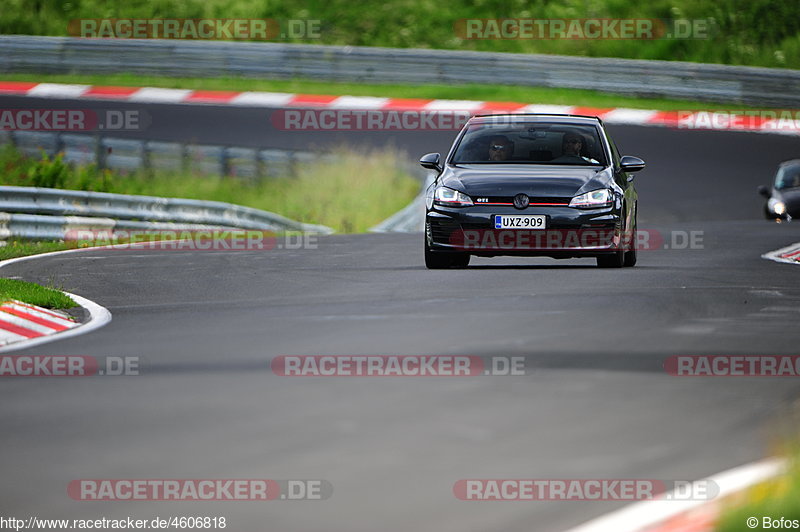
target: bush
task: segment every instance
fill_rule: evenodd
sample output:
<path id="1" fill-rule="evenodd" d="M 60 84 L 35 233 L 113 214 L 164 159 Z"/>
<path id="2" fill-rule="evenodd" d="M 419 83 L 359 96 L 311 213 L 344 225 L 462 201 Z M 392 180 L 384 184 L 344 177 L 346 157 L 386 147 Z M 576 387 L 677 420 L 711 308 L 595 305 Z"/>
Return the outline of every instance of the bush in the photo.
<path id="1" fill-rule="evenodd" d="M 373 46 L 460 49 L 530 53 L 545 53 L 691 61 L 800 68 L 800 54 L 796 54 L 800 35 L 800 2 L 780 0 L 717 0 L 713 2 L 698 2 L 690 0 L 656 0 L 645 3 L 622 0 L 454 0 L 446 4 L 429 0 L 397 0 L 388 4 L 383 0 L 303 0 L 296 2 L 245 0 L 185 0 L 178 3 L 167 0 L 131 0 L 115 6 L 103 0 L 4 0 L 0 34 L 66 35 L 69 20 L 84 18 L 154 18 L 173 17 L 196 18 L 210 17 L 233 18 L 316 19 L 322 22 L 320 39 L 304 39 L 310 43 Z M 718 31 L 709 39 L 687 40 L 581 40 L 561 39 L 463 40 L 454 33 L 453 25 L 458 19 L 504 17 L 538 18 L 658 18 L 713 19 Z"/>

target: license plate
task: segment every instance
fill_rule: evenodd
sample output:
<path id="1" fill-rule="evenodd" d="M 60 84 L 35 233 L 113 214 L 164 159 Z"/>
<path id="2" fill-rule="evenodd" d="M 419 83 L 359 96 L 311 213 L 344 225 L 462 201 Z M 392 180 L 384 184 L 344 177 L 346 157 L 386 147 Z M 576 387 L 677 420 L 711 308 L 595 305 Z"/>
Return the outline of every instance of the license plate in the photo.
<path id="1" fill-rule="evenodd" d="M 494 225 L 495 229 L 546 229 L 546 215 L 494 215 Z"/>

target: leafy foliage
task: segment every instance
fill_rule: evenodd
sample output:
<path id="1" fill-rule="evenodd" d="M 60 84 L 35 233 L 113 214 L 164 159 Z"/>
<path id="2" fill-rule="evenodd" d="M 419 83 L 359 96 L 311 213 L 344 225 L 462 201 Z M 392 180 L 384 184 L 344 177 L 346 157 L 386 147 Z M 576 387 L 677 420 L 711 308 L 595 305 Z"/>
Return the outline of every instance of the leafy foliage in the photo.
<path id="1" fill-rule="evenodd" d="M 717 0 L 713 2 L 695 2 L 691 0 L 655 0 L 643 3 L 624 0 L 456 0 L 446 3 L 429 0 L 363 0 L 357 3 L 346 0 L 301 0 L 290 2 L 275 0 L 132 0 L 119 4 L 102 0 L 4 0 L 0 34 L 66 35 L 69 20 L 85 18 L 271 18 L 280 21 L 291 19 L 321 20 L 321 38 L 294 40 L 298 42 L 371 46 L 459 49 L 676 60 L 800 68 L 800 2 L 780 0 Z M 501 17 L 548 19 L 559 18 L 710 19 L 716 29 L 708 39 L 606 40 L 537 39 L 465 40 L 456 35 L 453 24 L 460 19 Z"/>

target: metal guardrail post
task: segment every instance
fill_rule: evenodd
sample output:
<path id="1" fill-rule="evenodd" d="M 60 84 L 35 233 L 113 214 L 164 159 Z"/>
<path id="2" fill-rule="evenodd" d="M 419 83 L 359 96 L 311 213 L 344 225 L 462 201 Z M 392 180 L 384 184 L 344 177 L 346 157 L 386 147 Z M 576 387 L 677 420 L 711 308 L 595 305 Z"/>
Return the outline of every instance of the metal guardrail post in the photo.
<path id="1" fill-rule="evenodd" d="M 102 142 L 101 137 L 98 137 L 95 146 L 95 159 L 98 170 L 102 170 L 106 169 L 105 160 L 105 149 Z"/>

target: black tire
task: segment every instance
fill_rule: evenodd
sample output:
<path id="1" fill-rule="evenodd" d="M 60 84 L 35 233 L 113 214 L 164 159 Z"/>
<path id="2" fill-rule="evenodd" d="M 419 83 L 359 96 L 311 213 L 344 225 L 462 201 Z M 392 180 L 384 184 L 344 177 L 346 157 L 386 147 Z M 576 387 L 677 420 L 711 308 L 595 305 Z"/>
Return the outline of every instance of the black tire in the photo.
<path id="1" fill-rule="evenodd" d="M 430 250 L 426 243 L 425 250 L 425 264 L 428 269 L 445 269 L 450 267 L 450 261 L 446 254 L 442 253 L 438 253 Z"/>
<path id="2" fill-rule="evenodd" d="M 637 261 L 637 251 L 636 247 L 637 243 L 637 237 L 638 219 L 636 211 L 634 217 L 634 221 L 632 235 L 629 242 L 630 248 L 629 250 L 625 252 L 624 259 L 623 263 L 624 267 L 632 267 L 636 265 Z"/>
<path id="3" fill-rule="evenodd" d="M 612 254 L 599 256 L 597 258 L 597 266 L 601 268 L 619 268 L 623 267 L 625 259 L 625 250 L 620 250 Z"/>
<path id="4" fill-rule="evenodd" d="M 425 264 L 428 269 L 464 268 L 468 266 L 470 259 L 470 255 L 466 253 L 438 252 L 431 250 L 426 241 L 425 246 Z"/>
<path id="5" fill-rule="evenodd" d="M 466 268 L 470 261 L 471 256 L 467 253 L 451 253 L 452 267 L 457 268 Z"/>
<path id="6" fill-rule="evenodd" d="M 637 262 L 637 251 L 634 246 L 630 251 L 625 252 L 623 264 L 624 267 L 634 267 Z"/>

